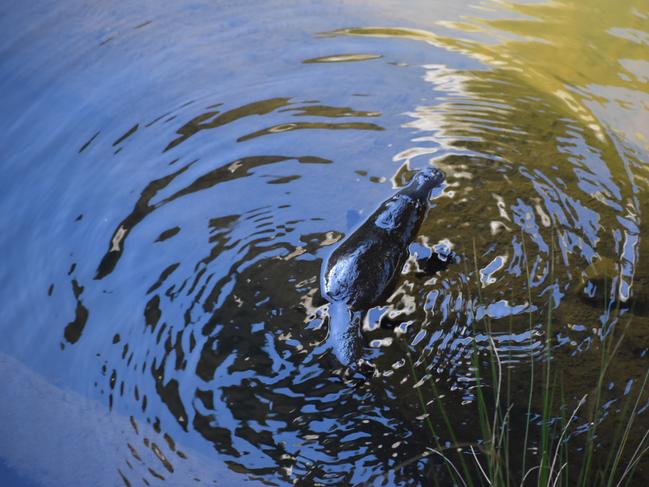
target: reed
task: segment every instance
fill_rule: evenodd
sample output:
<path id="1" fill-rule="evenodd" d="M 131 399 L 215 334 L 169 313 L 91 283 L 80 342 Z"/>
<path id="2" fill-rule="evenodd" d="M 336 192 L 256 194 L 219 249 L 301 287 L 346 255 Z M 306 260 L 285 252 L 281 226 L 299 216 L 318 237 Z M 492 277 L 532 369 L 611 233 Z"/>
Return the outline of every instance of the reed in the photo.
<path id="1" fill-rule="evenodd" d="M 511 396 L 511 372 L 503 373 L 502 361 L 491 334 L 491 324 L 487 316 L 482 320 L 489 339 L 487 350 L 480 350 L 474 339 L 472 349 L 471 368 L 475 384 L 475 404 L 481 439 L 472 443 L 460 443 L 433 378 L 427 380 L 434 399 L 427 406 L 418 387 L 419 402 L 437 449 L 432 451 L 442 456 L 453 485 L 528 486 L 613 487 L 630 485 L 637 467 L 649 451 L 649 430 L 645 431 L 638 442 L 630 440 L 643 406 L 649 380 L 649 369 L 635 394 L 627 393 L 606 455 L 595 447 L 598 429 L 604 418 L 601 406 L 609 368 L 625 337 L 631 318 L 622 326 L 617 339 L 607 330 L 601 329 L 599 361 L 595 387 L 570 407 L 561 370 L 553 365 L 553 331 L 556 325 L 550 298 L 544 321 L 545 349 L 541 363 L 542 375 L 537 372 L 538 365 L 530 347 L 529 386 L 524 414 L 514 415 L 515 405 Z M 532 308 L 532 285 L 524 237 L 523 246 L 527 287 L 530 344 L 535 330 Z M 441 418 L 450 439 L 451 447 L 443 448 L 430 417 L 435 414 Z M 468 302 L 482 304 L 483 297 L 478 283 L 476 290 L 467 289 Z M 575 423 L 585 420 L 591 426 L 580 438 L 573 435 Z M 475 240 L 473 246 L 473 272 L 478 276 L 478 261 Z M 512 429 L 524 429 L 523 440 L 512 441 Z M 554 239 L 550 256 L 550 276 L 554 283 Z M 408 359 L 413 379 L 419 381 L 415 366 L 408 352 Z M 452 459 L 442 454 L 443 449 L 455 452 Z M 488 400 L 484 391 L 493 390 L 493 402 Z M 532 424 L 532 417 L 540 417 L 539 424 Z M 581 450 L 576 447 L 581 438 L 584 446 Z M 469 312 L 476 318 L 475 309 L 471 306 Z M 535 406 L 535 396 L 540 401 L 540 406 Z M 528 453 L 534 449 L 536 453 L 533 458 Z M 540 379 L 541 384 L 535 384 L 535 379 Z"/>

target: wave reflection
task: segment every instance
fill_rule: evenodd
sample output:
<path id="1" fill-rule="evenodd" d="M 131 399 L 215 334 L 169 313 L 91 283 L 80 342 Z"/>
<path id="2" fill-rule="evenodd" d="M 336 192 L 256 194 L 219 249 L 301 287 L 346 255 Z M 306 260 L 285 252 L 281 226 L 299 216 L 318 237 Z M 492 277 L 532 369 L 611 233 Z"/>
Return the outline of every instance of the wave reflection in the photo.
<path id="1" fill-rule="evenodd" d="M 68 483 L 98 476 L 98 485 L 211 482 L 277 485 L 444 485 L 450 483 L 444 460 L 428 454 L 431 447 L 484 444 L 476 411 L 477 390 L 493 403 L 494 385 L 481 374 L 493 348 L 511 382 L 512 417 L 533 427 L 542 423 L 539 384 L 529 377 L 549 360 L 562 375 L 568 403 L 595 388 L 603 337 L 626 336 L 602 397 L 602 439 L 614 428 L 619 406 L 635 392 L 646 369 L 649 277 L 645 266 L 649 178 L 645 113 L 636 107 L 647 105 L 645 16 L 637 8 L 606 1 L 572 10 L 568 2 L 499 2 L 484 19 L 466 16 L 465 6 L 411 4 L 367 6 L 309 3 L 298 8 L 275 0 L 263 4 L 134 6 L 64 5 L 48 8 L 18 6 L 23 20 L 0 16 L 9 36 L 0 63 L 7 76 L 0 81 L 7 98 L 0 134 L 8 149 L 2 168 L 8 184 L 1 201 L 7 223 L 0 277 L 7 318 L 1 329 L 0 361 L 11 381 L 4 392 L 8 438 L 0 452 L 22 471 Z M 329 315 L 318 286 L 322 261 L 340 241 L 421 168 L 430 163 L 446 171 L 448 184 L 434 198 L 393 294 L 363 317 L 364 357 L 373 367 L 362 380 L 341 371 L 327 345 Z M 85 458 L 83 472 L 54 475 L 61 456 L 50 436 L 64 437 L 73 458 Z M 568 437 L 577 439 L 592 427 L 592 417 L 580 412 Z M 454 434 L 434 406 L 447 405 Z M 60 429 L 47 435 L 48 407 Z M 531 389 L 533 417 L 524 409 Z M 14 394 L 30 383 L 34 394 Z"/>

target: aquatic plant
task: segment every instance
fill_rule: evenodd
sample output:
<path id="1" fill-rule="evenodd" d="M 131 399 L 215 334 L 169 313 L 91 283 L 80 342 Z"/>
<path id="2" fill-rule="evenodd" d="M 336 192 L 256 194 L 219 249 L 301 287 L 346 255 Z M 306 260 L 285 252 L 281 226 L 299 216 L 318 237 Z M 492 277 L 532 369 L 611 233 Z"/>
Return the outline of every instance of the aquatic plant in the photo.
<path id="1" fill-rule="evenodd" d="M 607 408 L 602 404 L 610 366 L 624 341 L 633 319 L 633 313 L 621 313 L 620 301 L 616 303 L 615 313 L 618 329 L 602 327 L 599 332 L 599 351 L 595 384 L 589 392 L 578 398 L 567 398 L 563 371 L 554 362 L 552 336 L 559 324 L 553 316 L 552 298 L 546 305 L 544 352 L 540 361 L 532 356 L 530 346 L 529 381 L 524 410 L 516 415 L 518 403 L 512 397 L 511 367 L 506 367 L 491 334 L 491 323 L 488 316 L 481 317 L 488 336 L 488 348 L 480 350 L 473 340 L 472 364 L 474 401 L 480 440 L 470 442 L 459 441 L 434 377 L 420 377 L 410 352 L 406 352 L 416 395 L 423 414 L 421 418 L 433 439 L 433 445 L 419 456 L 395 467 L 402 468 L 425 457 L 438 457 L 444 470 L 436 470 L 431 480 L 435 485 L 550 486 L 620 486 L 633 485 L 634 474 L 649 450 L 649 429 L 637 431 L 639 415 L 642 411 L 649 379 L 649 369 L 635 388 L 635 395 L 628 387 L 617 420 L 607 417 Z M 530 272 L 523 238 L 528 301 L 532 303 Z M 479 273 L 475 239 L 472 247 L 475 276 Z M 446 432 L 436 429 L 432 416 L 440 417 Z M 554 277 L 555 249 L 553 243 L 550 256 L 551 273 Z M 531 305 L 528 312 L 531 340 L 534 318 Z M 481 289 L 477 286 L 475 293 L 478 304 L 482 302 Z M 426 384 L 433 399 L 427 402 L 424 396 Z M 472 289 L 467 286 L 469 301 L 474 303 Z M 442 440 L 445 433 L 449 440 Z"/>

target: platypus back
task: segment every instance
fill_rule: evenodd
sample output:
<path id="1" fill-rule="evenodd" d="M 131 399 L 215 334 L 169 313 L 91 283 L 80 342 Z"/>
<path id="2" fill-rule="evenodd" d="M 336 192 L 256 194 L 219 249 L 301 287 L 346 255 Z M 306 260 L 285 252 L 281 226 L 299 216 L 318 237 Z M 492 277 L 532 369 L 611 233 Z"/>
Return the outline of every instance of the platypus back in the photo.
<path id="1" fill-rule="evenodd" d="M 380 205 L 373 214 L 338 246 L 323 265 L 321 284 L 323 297 L 330 302 L 330 336 L 335 354 L 341 363 L 348 366 L 360 355 L 360 325 L 362 312 L 381 303 L 391 292 L 406 258 L 408 245 L 415 237 L 427 209 L 427 201 L 431 191 L 443 183 L 444 175 L 440 170 L 430 167 L 416 173 L 410 183 Z"/>

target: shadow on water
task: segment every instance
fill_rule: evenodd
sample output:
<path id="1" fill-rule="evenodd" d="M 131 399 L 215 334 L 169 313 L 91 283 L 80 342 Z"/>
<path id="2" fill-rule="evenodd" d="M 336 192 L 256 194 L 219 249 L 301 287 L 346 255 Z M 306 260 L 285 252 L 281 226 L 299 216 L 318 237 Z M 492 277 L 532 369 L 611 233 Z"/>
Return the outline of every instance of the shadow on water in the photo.
<path id="1" fill-rule="evenodd" d="M 530 366 L 543 362 L 550 344 L 554 368 L 561 371 L 570 406 L 595 387 L 601 338 L 618 334 L 623 323 L 631 320 L 602 401 L 600 445 L 604 450 L 621 401 L 636 391 L 647 366 L 649 290 L 647 267 L 647 109 L 649 105 L 646 16 L 635 1 L 623 8 L 603 0 L 579 9 L 568 3 L 496 3 L 479 18 L 441 6 L 430 7 L 447 22 L 429 22 L 410 6 L 397 9 L 387 2 L 368 12 L 347 5 L 292 7 L 274 1 L 247 17 L 251 5 L 218 9 L 208 3 L 169 11 L 105 11 L 95 19 L 63 10 L 13 42 L 1 67 L 13 73 L 0 86 L 33 103 L 24 110 L 8 100 L 1 122 L 8 158 L 0 167 L 13 183 L 0 202 L 16 232 L 0 242 L 8 263 L 0 272 L 7 317 L 0 328 L 2 369 L 26 380 L 6 382 L 0 395 L 18 398 L 2 407 L 3 416 L 48 427 L 46 403 L 54 412 L 50 425 L 88 458 L 79 477 L 53 462 L 28 458 L 30 448 L 51 459 L 58 446 L 51 438 L 33 449 L 25 433 L 6 425 L 0 455 L 22 477 L 46 484 L 85 478 L 99 485 L 209 482 L 318 485 L 449 483 L 443 460 L 422 454 L 434 441 L 424 423 L 430 421 L 444 446 L 451 442 L 439 413 L 421 410 L 418 394 L 427 378 L 435 382 L 443 403 L 450 409 L 457 442 L 483 442 L 476 420 L 474 346 L 485 355 L 493 338 L 509 376 L 516 436 L 528 420 L 525 409 Z M 338 242 L 419 169 L 432 162 L 447 173 L 447 187 L 433 200 L 396 289 L 384 305 L 371 309 L 364 322 L 365 358 L 376 366 L 373 376 L 359 384 L 339 375 L 326 343 L 329 317 L 319 289 L 320 264 Z M 47 33 L 65 46 L 93 39 L 97 45 L 66 74 L 47 67 L 46 55 L 28 52 L 26 68 L 17 61 Z M 63 40 L 50 29 L 65 12 L 83 21 Z M 590 425 L 585 413 L 569 434 L 578 449 Z M 88 454 L 91 443 L 84 435 L 100 438 L 106 453 Z M 43 80 L 22 86 L 33 66 L 42 69 Z M 648 424 L 644 414 L 632 438 L 640 440 Z M 545 336 L 549 309 L 556 324 L 551 337 Z M 635 477 L 640 486 L 649 472 L 640 466 Z M 406 355 L 413 356 L 415 376 L 407 364 Z M 538 414 L 528 419 L 537 428 L 542 421 Z M 109 71 L 126 61 L 130 69 Z M 532 409 L 542 407 L 537 393 Z"/>

